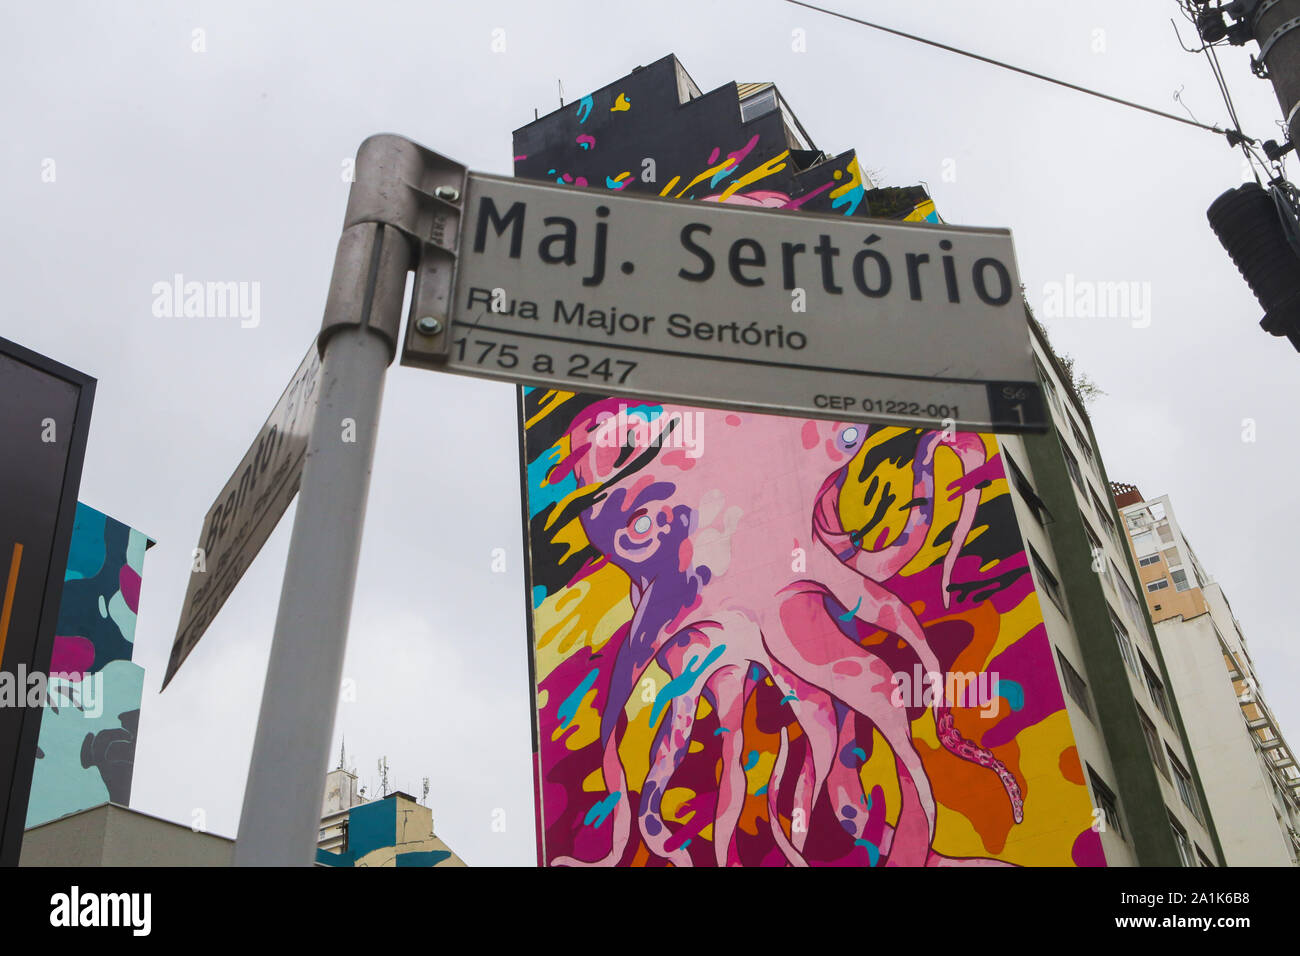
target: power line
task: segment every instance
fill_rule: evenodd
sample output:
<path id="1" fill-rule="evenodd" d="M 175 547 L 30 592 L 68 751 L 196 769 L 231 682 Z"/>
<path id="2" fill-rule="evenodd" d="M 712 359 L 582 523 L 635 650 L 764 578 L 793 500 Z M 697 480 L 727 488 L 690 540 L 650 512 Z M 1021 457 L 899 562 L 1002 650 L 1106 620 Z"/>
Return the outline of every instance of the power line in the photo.
<path id="1" fill-rule="evenodd" d="M 910 33 L 865 20 L 799 0 L 784 0 L 788 3 L 940 49 L 1097 98 L 1228 137 L 1231 144 L 1235 145 L 1236 133 L 1104 93 L 991 58 Z"/>

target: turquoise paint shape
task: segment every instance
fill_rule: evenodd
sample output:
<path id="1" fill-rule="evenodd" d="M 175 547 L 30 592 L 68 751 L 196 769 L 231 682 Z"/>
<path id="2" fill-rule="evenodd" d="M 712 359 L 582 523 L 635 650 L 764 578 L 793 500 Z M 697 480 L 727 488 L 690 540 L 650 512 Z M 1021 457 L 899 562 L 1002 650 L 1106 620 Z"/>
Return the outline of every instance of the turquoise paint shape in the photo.
<path id="1" fill-rule="evenodd" d="M 650 717 L 652 727 L 657 721 L 660 713 L 669 700 L 690 690 L 696 681 L 713 662 L 725 652 L 726 645 L 719 645 L 710 652 L 698 670 L 693 669 L 699 657 L 692 657 L 683 673 L 669 681 L 656 697 Z"/>
<path id="2" fill-rule="evenodd" d="M 450 851 L 433 850 L 435 851 L 417 851 L 398 854 L 395 858 L 395 867 L 419 867 L 424 868 L 436 866 L 451 856 Z"/>
<path id="3" fill-rule="evenodd" d="M 561 451 L 557 448 L 551 448 L 529 463 L 527 469 L 528 493 L 530 517 L 534 516 L 561 500 L 577 489 L 576 475 L 571 474 L 553 484 L 548 481 L 548 475 L 551 470 L 561 460 Z"/>
<path id="4" fill-rule="evenodd" d="M 532 590 L 532 603 L 534 608 L 538 608 L 545 599 L 547 595 L 545 587 L 540 585 L 535 585 Z"/>
<path id="5" fill-rule="evenodd" d="M 870 866 L 874 867 L 878 864 L 880 856 L 879 848 L 872 842 L 864 839 L 857 839 L 854 844 L 866 847 L 868 852 L 870 862 Z"/>
<path id="6" fill-rule="evenodd" d="M 765 784 L 755 791 L 755 795 L 762 795 L 766 794 L 769 785 Z"/>
<path id="7" fill-rule="evenodd" d="M 566 728 L 572 719 L 586 694 L 591 688 L 598 674 L 598 669 L 593 668 L 583 681 L 561 704 L 557 711 L 557 716 L 561 718 L 561 727 Z"/>
<path id="8" fill-rule="evenodd" d="M 603 824 L 616 805 L 618 799 L 621 795 L 621 791 L 615 791 L 591 807 L 584 818 L 584 825 L 593 825 L 598 828 Z"/>
<path id="9" fill-rule="evenodd" d="M 848 611 L 844 614 L 839 616 L 839 620 L 846 622 L 855 617 L 861 606 L 862 600 L 861 596 L 859 596 L 857 603 L 851 611 Z"/>
<path id="10" fill-rule="evenodd" d="M 68 559 L 65 571 L 65 580 L 76 580 L 94 577 L 101 569 L 106 559 L 105 538 L 107 515 L 78 501 L 75 514 L 73 534 L 70 542 Z"/>
<path id="11" fill-rule="evenodd" d="M 747 772 L 757 765 L 760 756 L 756 750 L 751 750 L 747 756 L 746 762 L 744 768 Z"/>
<path id="12" fill-rule="evenodd" d="M 129 533 L 126 553 L 127 563 L 138 575 L 143 576 L 143 568 L 144 558 L 149 542 L 148 536 L 132 528 Z"/>
<path id="13" fill-rule="evenodd" d="M 107 730 L 122 730 L 119 714 L 141 709 L 145 669 L 127 660 L 113 660 L 91 677 L 91 693 L 85 694 L 84 681 L 57 680 L 57 685 L 69 688 L 82 709 L 70 703 L 43 710 L 37 744 L 44 756 L 35 760 L 25 826 L 29 827 L 109 801 L 109 792 L 98 767 L 82 765 L 81 752 L 86 737 Z M 67 700 L 64 692 L 58 692 L 58 699 Z M 48 692 L 53 696 L 56 690 L 52 686 Z"/>
<path id="14" fill-rule="evenodd" d="M 648 423 L 652 422 L 663 414 L 663 407 L 660 405 L 643 404 L 627 408 L 625 413 L 627 418 L 638 417 Z"/>
<path id="15" fill-rule="evenodd" d="M 865 763 L 867 759 L 867 753 L 860 747 L 855 747 L 852 752 L 857 756 L 861 762 Z"/>
<path id="16" fill-rule="evenodd" d="M 1022 687 L 1017 681 L 998 679 L 994 697 L 1004 697 L 1007 701 L 1013 712 L 1018 712 L 1023 708 L 1025 701 L 1025 695 Z"/>
<path id="17" fill-rule="evenodd" d="M 107 607 L 108 615 L 116 625 L 124 640 L 133 643 L 136 620 L 136 616 L 127 605 L 120 589 L 110 599 Z"/>
<path id="18" fill-rule="evenodd" d="M 846 206 L 843 214 L 846 216 L 851 216 L 855 213 L 865 194 L 864 188 L 860 185 L 855 187 L 836 199 L 832 200 L 832 209 L 837 209 L 842 206 Z"/>
<path id="19" fill-rule="evenodd" d="M 395 798 L 379 800 L 350 809 L 348 838 L 349 852 L 354 861 L 377 849 L 394 846 L 397 838 L 397 802 Z"/>

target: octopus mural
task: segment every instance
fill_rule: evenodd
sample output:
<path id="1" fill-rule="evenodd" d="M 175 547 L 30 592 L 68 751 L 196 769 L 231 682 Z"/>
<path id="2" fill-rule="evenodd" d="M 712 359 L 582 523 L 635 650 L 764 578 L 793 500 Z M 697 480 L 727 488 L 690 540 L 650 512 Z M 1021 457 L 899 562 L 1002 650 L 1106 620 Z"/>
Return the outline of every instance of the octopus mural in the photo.
<path id="1" fill-rule="evenodd" d="M 874 426 L 863 422 L 815 422 L 531 390 L 525 396 L 533 619 L 538 697 L 538 773 L 542 860 L 549 865 L 986 865 L 1102 862 L 1087 798 L 993 436 Z M 916 674 L 934 675 L 928 696 L 914 687 Z M 953 674 L 966 674 L 963 692 L 951 693 Z"/>
<path id="2" fill-rule="evenodd" d="M 523 389 L 523 408 L 532 652 L 537 701 L 535 749 L 540 861 L 547 865 L 1105 865 L 1083 776 L 994 436 L 883 427 L 864 422 L 812 422 Z M 747 109 L 738 85 L 684 94 L 681 66 L 669 55 L 514 132 L 515 175 L 584 188 L 862 217 L 938 222 L 935 205 L 922 187 L 875 188 L 851 149 L 834 156 L 795 141 L 777 107 Z"/>

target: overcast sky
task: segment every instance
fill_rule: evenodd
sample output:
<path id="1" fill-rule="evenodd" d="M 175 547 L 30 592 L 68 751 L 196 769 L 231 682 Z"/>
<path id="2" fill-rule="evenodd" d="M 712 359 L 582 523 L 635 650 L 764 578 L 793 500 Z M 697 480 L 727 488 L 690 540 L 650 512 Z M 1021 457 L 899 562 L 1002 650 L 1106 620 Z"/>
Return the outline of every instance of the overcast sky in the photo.
<path id="1" fill-rule="evenodd" d="M 1300 482 L 1294 481 L 1298 353 L 1256 327 L 1261 311 L 1208 227 L 1206 205 L 1245 176 L 1240 155 L 1218 137 L 771 0 L 745 4 L 668 0 L 642 8 L 567 2 L 75 3 L 10 5 L 0 37 L 0 75 L 4 81 L 0 251 L 6 293 L 0 333 L 99 379 L 80 498 L 158 540 L 146 560 L 134 659 L 146 670 L 132 806 L 187 824 L 201 808 L 213 833 L 235 835 L 291 523 L 291 511 L 165 694 L 159 692 L 202 519 L 318 331 L 346 198 L 343 163 L 369 133 L 397 132 L 486 172 L 511 172 L 511 130 L 558 106 L 557 80 L 570 101 L 672 51 L 706 92 L 729 81 L 774 81 L 819 147 L 833 153 L 853 147 L 885 186 L 927 182 L 947 222 L 1011 228 L 1028 297 L 1053 338 L 1105 392 L 1091 412 L 1109 475 L 1155 497 L 1167 493 L 1202 564 L 1222 584 L 1246 632 L 1265 695 L 1294 741 L 1300 733 L 1300 658 L 1290 611 Z M 396 366 L 389 373 L 345 671 L 358 700 L 340 704 L 334 736 L 373 791 L 378 758 L 388 757 L 391 785 L 418 795 L 427 775 L 437 833 L 471 865 L 535 861 L 514 388 Z M 1170 24 L 1174 1 L 837 0 L 839 9 L 1170 111 L 1222 123 L 1226 112 L 1203 59 L 1180 51 Z M 181 273 L 187 280 L 260 282 L 260 322 L 154 317 L 152 286 Z M 1147 283 L 1151 318 L 1048 318 L 1043 307 L 1046 286 L 1073 281 Z M 1261 138 L 1281 138 L 1272 86 L 1251 76 L 1244 51 L 1223 57 L 1244 129 Z M 507 574 L 491 572 L 492 549 L 506 549 Z M 807 53 L 792 51 L 792 30 L 806 30 Z M 1243 419 L 1255 421 L 1256 441 L 1243 442 Z M 505 832 L 491 829 L 495 809 L 505 810 Z M 493 30 L 504 29 L 505 51 L 493 52 Z"/>

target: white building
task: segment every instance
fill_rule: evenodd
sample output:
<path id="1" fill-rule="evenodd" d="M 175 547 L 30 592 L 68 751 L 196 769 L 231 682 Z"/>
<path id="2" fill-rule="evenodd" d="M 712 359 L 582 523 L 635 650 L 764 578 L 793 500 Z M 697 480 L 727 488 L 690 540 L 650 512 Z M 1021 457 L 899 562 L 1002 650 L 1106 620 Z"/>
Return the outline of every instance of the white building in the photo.
<path id="1" fill-rule="evenodd" d="M 1200 769 L 1208 802 L 1228 865 L 1297 865 L 1300 861 L 1300 770 L 1263 695 L 1263 683 L 1250 655 L 1245 636 L 1221 587 L 1208 576 L 1183 534 L 1167 496 L 1146 501 L 1133 485 L 1114 485 L 1114 492 L 1124 518 L 1143 588 L 1175 696 L 1181 704 L 1194 757 Z"/>

